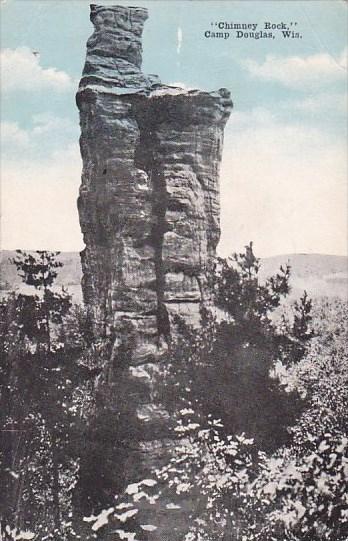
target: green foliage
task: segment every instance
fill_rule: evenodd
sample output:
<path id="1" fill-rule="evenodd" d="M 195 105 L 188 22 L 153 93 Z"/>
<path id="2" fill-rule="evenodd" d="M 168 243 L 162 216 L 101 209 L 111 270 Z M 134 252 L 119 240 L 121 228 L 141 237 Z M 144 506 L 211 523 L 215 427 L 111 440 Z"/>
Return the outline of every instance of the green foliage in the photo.
<path id="1" fill-rule="evenodd" d="M 198 502 L 190 516 L 190 527 L 185 540 L 198 540 L 225 539 L 226 531 L 233 532 L 235 536 L 242 532 L 244 520 L 248 525 L 250 521 L 246 508 L 247 504 L 246 489 L 251 477 L 255 476 L 255 461 L 253 457 L 253 440 L 246 438 L 244 434 L 234 436 L 226 434 L 225 428 L 219 419 L 214 419 L 210 416 L 204 420 L 198 418 L 193 409 L 185 408 L 178 413 L 177 422 L 175 429 L 180 439 L 172 453 L 169 463 L 160 470 L 158 474 L 160 479 L 165 480 L 172 489 L 173 499 L 180 507 L 182 495 Z"/>
<path id="2" fill-rule="evenodd" d="M 298 301 L 296 300 L 292 306 L 292 317 L 290 321 L 288 316 L 282 315 L 281 324 L 282 332 L 279 337 L 280 352 L 279 356 L 283 363 L 287 365 L 296 364 L 304 357 L 311 340 L 315 334 L 313 327 L 313 317 L 312 312 L 313 304 L 306 291 Z"/>
<path id="3" fill-rule="evenodd" d="M 0 448 L 0 481 L 4 489 L 0 497 L 1 527 L 10 541 L 34 531 L 36 538 L 66 541 L 74 539 L 89 539 L 88 524 L 83 520 L 86 515 L 99 512 L 104 506 L 114 502 L 114 495 L 126 486 L 124 465 L 136 446 L 140 436 L 139 421 L 135 415 L 137 397 L 129 401 L 129 390 L 142 396 L 145 391 L 139 383 L 139 389 L 129 383 L 128 357 L 130 353 L 127 329 L 121 329 L 117 348 L 114 336 L 98 340 L 94 337 L 90 312 L 80 307 L 72 307 L 70 295 L 64 290 L 60 291 L 55 287 L 56 270 L 62 265 L 55 259 L 58 253 L 40 252 L 35 255 L 19 252 L 15 263 L 26 284 L 33 287 L 34 295 L 12 294 L 0 302 L 0 350 L 3 355 L 0 370 L 2 438 Z M 91 539 L 96 539 L 92 530 Z M 142 439 L 146 439 L 143 428 Z"/>
<path id="4" fill-rule="evenodd" d="M 258 275 L 260 268 L 260 259 L 256 258 L 253 252 L 253 242 L 245 247 L 245 253 L 234 254 L 228 259 L 218 258 L 215 271 L 210 278 L 216 305 L 226 312 L 233 320 L 235 324 L 244 327 L 252 325 L 258 327 L 270 322 L 269 317 L 270 313 L 279 306 L 281 299 L 289 293 L 290 265 L 281 266 L 278 273 L 266 280 L 264 284 L 260 284 Z"/>
<path id="5" fill-rule="evenodd" d="M 307 406 L 297 426 L 295 434 L 295 440 L 301 447 L 311 434 L 315 438 L 323 437 L 326 432 L 346 434 L 348 425 L 348 354 L 347 350 L 348 336 L 348 304 L 341 301 L 331 301 L 325 300 L 315 305 L 313 314 L 315 335 L 312 339 L 306 354 L 298 364 L 292 367 L 288 371 L 286 380 L 289 386 L 296 389 L 306 398 Z"/>
<path id="6" fill-rule="evenodd" d="M 348 436 L 347 432 L 348 380 L 347 335 L 348 307 L 346 303 L 325 301 L 313 307 L 313 332 L 302 359 L 290 365 L 281 382 L 289 389 L 295 389 L 306 398 L 306 407 L 297 421 L 290 429 L 292 441 L 271 453 L 256 452 L 255 446 L 247 437 L 228 433 L 219 419 L 202 416 L 196 402 L 177 412 L 175 430 L 180 437 L 170 462 L 160 473 L 173 490 L 173 498 L 181 489 L 203 499 L 203 503 L 190 518 L 191 527 L 184 541 L 224 541 L 228 539 L 243 541 L 346 541 L 348 534 Z"/>
<path id="7" fill-rule="evenodd" d="M 219 259 L 214 273 L 209 278 L 214 294 L 215 304 L 223 311 L 214 316 L 203 309 L 201 329 L 191 328 L 178 321 L 178 343 L 172 349 L 172 358 L 168 364 L 168 375 L 162 398 L 170 409 L 178 403 L 191 401 L 205 415 L 211 414 L 215 418 L 220 418 L 229 434 L 245 432 L 254 439 L 259 449 L 273 450 L 289 440 L 288 426 L 293 424 L 300 411 L 301 402 L 297 394 L 284 392 L 277 379 L 270 377 L 270 371 L 276 361 L 303 343 L 298 337 L 295 347 L 294 341 L 287 328 L 282 333 L 272 319 L 272 314 L 289 291 L 289 267 L 281 268 L 279 272 L 261 284 L 259 278 L 260 262 L 254 255 L 251 242 L 244 254 L 236 254 L 227 260 Z"/>
<path id="8" fill-rule="evenodd" d="M 93 393 L 93 408 L 89 413 L 83 426 L 77 443 L 80 460 L 80 468 L 74 496 L 74 504 L 80 513 L 87 515 L 100 510 L 105 506 L 113 502 L 115 493 L 121 492 L 125 485 L 126 470 L 123 465 L 136 445 L 139 438 L 141 425 L 136 415 L 136 404 L 129 400 L 130 385 L 128 368 L 123 357 L 131 352 L 123 343 L 120 351 L 112 351 L 113 337 L 107 341 L 96 342 L 89 350 L 87 356 L 98 360 L 99 368 L 92 369 L 93 374 L 100 373 L 98 384 Z M 114 355 L 114 367 L 109 360 Z M 134 384 L 131 392 L 136 393 Z"/>
<path id="9" fill-rule="evenodd" d="M 56 253 L 39 252 L 37 257 L 19 252 L 16 265 L 26 283 L 34 287 L 34 295 L 12 294 L 0 302 L 0 375 L 2 428 L 0 482 L 3 489 L 0 499 L 1 526 L 7 541 L 35 535 L 35 539 L 102 541 L 117 538 L 151 541 L 152 532 L 161 528 L 160 517 L 186 507 L 187 529 L 182 541 L 345 541 L 348 536 L 348 410 L 347 305 L 341 302 L 312 303 L 306 293 L 293 306 L 292 317 L 282 318 L 279 325 L 274 314 L 289 291 L 289 266 L 261 284 L 259 280 L 260 261 L 255 257 L 251 242 L 244 254 L 236 254 L 227 260 L 218 259 L 214 274 L 209 279 L 219 311 L 214 313 L 202 309 L 202 328 L 191 328 L 177 318 L 177 338 L 171 345 L 170 358 L 158 372 L 158 400 L 169 412 L 171 434 L 161 431 L 157 438 L 172 437 L 151 474 L 137 469 L 138 443 L 156 438 L 153 427 L 139 421 L 136 408 L 150 399 L 148 386 L 139 380 L 137 388 L 128 361 L 132 347 L 132 336 L 128 328 L 118 330 L 119 335 L 95 340 L 89 311 L 71 305 L 69 295 L 54 288 L 57 268 Z M 140 517 L 153 516 L 149 524 Z M 283 370 L 274 372 L 275 362 Z"/>
<path id="10" fill-rule="evenodd" d="M 312 301 L 308 297 L 307 291 L 305 291 L 299 302 L 295 300 L 294 307 L 295 313 L 293 322 L 292 333 L 294 337 L 300 340 L 304 337 L 310 337 L 309 326 L 312 321 Z"/>
<path id="11" fill-rule="evenodd" d="M 37 526 L 37 535 L 55 536 L 65 539 L 66 531 L 61 519 L 70 504 L 71 496 L 67 488 L 76 474 L 77 458 L 71 445 L 71 435 L 79 421 L 79 409 L 75 398 L 77 379 L 82 386 L 84 380 L 75 361 L 77 353 L 75 346 L 70 340 L 61 341 L 61 331 L 71 307 L 71 299 L 66 291 L 58 292 L 53 289 L 56 269 L 62 265 L 55 260 L 56 253 L 40 251 L 36 256 L 18 251 L 18 257 L 14 262 L 27 285 L 31 285 L 35 291 L 34 295 L 11 294 L 0 302 L 0 346 L 2 362 L 0 367 L 1 411 L 2 434 L 0 450 L 2 493 L 0 499 L 1 515 L 9 531 L 24 530 L 28 527 Z"/>
<path id="12" fill-rule="evenodd" d="M 36 251 L 36 257 L 30 253 L 27 253 L 16 249 L 17 257 L 10 260 L 15 264 L 19 275 L 22 277 L 24 283 L 37 289 L 45 289 L 52 286 L 57 275 L 56 269 L 62 267 L 63 264 L 55 259 L 61 252 L 40 251 Z"/>
<path id="13" fill-rule="evenodd" d="M 25 284 L 34 288 L 40 295 L 30 296 L 30 301 L 33 305 L 33 311 L 28 312 L 24 311 L 33 322 L 38 328 L 38 333 L 31 338 L 36 338 L 38 347 L 45 345 L 49 353 L 53 345 L 54 333 L 51 325 L 61 324 L 65 315 L 68 313 L 71 307 L 71 296 L 62 288 L 61 292 L 54 291 L 52 287 L 57 276 L 57 268 L 61 267 L 62 263 L 56 260 L 60 252 L 36 251 L 36 257 L 32 254 L 17 250 L 18 257 L 12 260 L 16 267 L 19 274 Z"/>
<path id="14" fill-rule="evenodd" d="M 314 334 L 306 353 L 299 363 L 289 368 L 284 381 L 287 385 L 297 389 L 307 399 L 306 408 L 296 424 L 291 430 L 293 441 L 290 448 L 282 448 L 264 463 L 264 469 L 254 486 L 253 499 L 265 502 L 263 514 L 267 519 L 268 529 L 279 532 L 277 539 L 313 541 L 343 541 L 347 540 L 348 492 L 348 369 L 347 338 L 348 304 L 341 301 L 329 301 L 327 299 L 316 304 L 313 310 L 313 326 Z M 264 532 L 262 539 L 270 539 Z"/>
<path id="15" fill-rule="evenodd" d="M 343 541 L 347 538 L 348 530 L 347 526 L 348 508 L 347 496 L 348 486 L 348 439 L 340 433 L 328 432 L 322 437 L 314 438 L 309 435 L 306 446 L 306 453 L 300 454 L 292 449 L 283 449 L 264 463 L 264 469 L 252 487 L 250 497 L 256 501 L 263 502 L 263 515 L 266 520 L 267 525 L 259 528 L 260 532 L 259 539 L 268 540 L 271 532 L 279 532 L 274 538 L 283 540 Z"/>

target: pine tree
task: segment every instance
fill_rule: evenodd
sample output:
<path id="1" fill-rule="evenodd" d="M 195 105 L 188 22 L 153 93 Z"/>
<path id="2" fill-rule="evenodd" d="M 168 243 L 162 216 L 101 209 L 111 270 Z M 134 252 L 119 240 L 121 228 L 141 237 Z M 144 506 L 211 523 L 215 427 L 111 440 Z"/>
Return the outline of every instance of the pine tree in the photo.
<path id="1" fill-rule="evenodd" d="M 220 310 L 216 316 L 207 314 L 205 309 L 201 330 L 186 329 L 179 338 L 177 348 L 173 348 L 173 360 L 168 387 L 164 392 L 164 399 L 177 403 L 179 393 L 185 401 L 198 404 L 203 416 L 209 415 L 221 419 L 228 433 L 233 434 L 244 432 L 255 440 L 260 449 L 271 450 L 286 442 L 289 437 L 287 429 L 295 420 L 302 402 L 294 394 L 286 393 L 280 388 L 278 380 L 269 375 L 274 364 L 285 350 L 285 344 L 293 343 L 287 334 L 281 334 L 271 316 L 289 292 L 290 265 L 281 266 L 278 272 L 263 282 L 259 279 L 260 261 L 254 254 L 251 242 L 242 253 L 236 253 L 227 259 L 217 258 L 215 270 L 209 277 L 209 284 L 213 294 L 214 305 Z M 299 326 L 297 319 L 294 325 Z"/>
<path id="2" fill-rule="evenodd" d="M 60 252 L 37 251 L 34 255 L 17 250 L 17 255 L 12 261 L 24 283 L 34 289 L 34 295 L 12 294 L 1 302 L 1 346 L 3 357 L 1 368 L 1 387 L 4 436 L 1 452 L 2 475 L 7 494 L 1 502 L 2 513 L 13 528 L 23 529 L 27 522 L 40 523 L 40 514 L 52 517 L 52 525 L 46 524 L 48 532 L 53 525 L 58 533 L 61 523 L 61 490 L 59 478 L 62 465 L 70 459 L 65 454 L 71 422 L 69 411 L 66 407 L 67 398 L 72 392 L 71 368 L 66 344 L 60 342 L 59 329 L 71 307 L 71 296 L 63 289 L 59 292 L 54 289 L 57 271 L 63 264 L 56 259 Z M 52 511 L 47 514 L 47 505 Z"/>

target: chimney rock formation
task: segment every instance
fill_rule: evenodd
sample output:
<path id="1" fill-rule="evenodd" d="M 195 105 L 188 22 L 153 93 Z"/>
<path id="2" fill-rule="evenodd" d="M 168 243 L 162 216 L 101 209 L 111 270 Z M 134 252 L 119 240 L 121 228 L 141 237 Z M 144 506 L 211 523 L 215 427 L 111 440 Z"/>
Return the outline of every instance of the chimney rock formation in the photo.
<path id="1" fill-rule="evenodd" d="M 141 37 L 147 12 L 144 8 L 91 5 L 91 17 L 95 30 L 87 43 L 87 57 L 77 96 L 81 127 L 82 180 L 78 205 L 81 225 L 86 248 L 82 254 L 84 300 L 92 309 L 97 332 L 117 330 L 121 321 L 128 320 L 137 332 L 137 357 L 144 358 L 152 355 L 161 343 L 169 337 L 173 313 L 179 313 L 192 322 L 197 322 L 200 302 L 209 296 L 205 286 L 205 275 L 211 266 L 219 236 L 219 168 L 222 150 L 223 130 L 232 106 L 229 92 L 225 89 L 210 93 L 161 85 L 157 77 L 144 75 L 141 71 L 142 52 Z"/>
<path id="2" fill-rule="evenodd" d="M 116 347 L 125 328 L 132 338 L 133 354 L 129 361 L 130 380 L 135 379 L 131 399 L 137 401 L 138 419 L 150 424 L 153 441 L 140 444 L 142 460 L 148 465 L 155 463 L 162 450 L 163 439 L 153 427 L 165 414 L 157 409 L 152 398 L 153 373 L 157 371 L 160 359 L 164 359 L 172 331 L 174 314 L 182 315 L 189 323 L 198 324 L 200 303 L 210 301 L 205 278 L 212 265 L 220 233 L 219 220 L 219 171 L 223 142 L 223 130 L 232 108 L 230 94 L 225 88 L 215 92 L 189 90 L 163 85 L 156 76 L 143 74 L 141 70 L 142 54 L 141 37 L 148 10 L 134 7 L 91 5 L 91 19 L 95 29 L 87 44 L 87 57 L 77 95 L 81 129 L 80 145 L 83 162 L 82 180 L 78 203 L 80 222 L 86 248 L 81 254 L 83 273 L 83 292 L 85 303 L 91 309 L 95 334 L 114 336 Z M 148 394 L 137 395 L 136 378 L 148 386 Z"/>

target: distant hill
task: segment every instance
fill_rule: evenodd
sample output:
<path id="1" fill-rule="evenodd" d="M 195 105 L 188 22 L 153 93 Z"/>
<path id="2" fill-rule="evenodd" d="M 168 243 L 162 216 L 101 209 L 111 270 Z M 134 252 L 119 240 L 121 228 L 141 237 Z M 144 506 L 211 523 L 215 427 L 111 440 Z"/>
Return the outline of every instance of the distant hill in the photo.
<path id="1" fill-rule="evenodd" d="M 312 298 L 324 296 L 337 297 L 344 299 L 348 299 L 348 257 L 340 256 L 316 254 L 289 254 L 261 259 L 261 266 L 260 275 L 262 280 L 275 273 L 279 268 L 281 264 L 285 265 L 288 261 L 291 266 L 291 278 L 290 283 L 291 287 L 290 300 L 297 298 L 306 290 Z M 82 302 L 81 281 L 82 275 L 79 252 L 62 252 L 59 256 L 59 260 L 63 263 L 63 267 L 59 270 L 56 282 L 56 288 L 67 287 L 76 303 Z M 23 285 L 14 265 L 10 263 L 9 258 L 15 257 L 15 251 L 2 250 L 0 254 L 0 291 L 3 295 L 7 291 L 16 289 L 29 291 L 33 289 Z"/>
<path id="2" fill-rule="evenodd" d="M 261 264 L 260 275 L 262 279 L 273 274 L 279 269 L 280 265 L 284 265 L 288 262 L 291 267 L 291 277 L 290 281 L 291 289 L 290 298 L 299 297 L 305 289 L 311 298 L 315 298 L 324 296 L 348 299 L 348 258 L 344 256 L 327 255 L 319 254 L 291 254 L 289 255 L 275 256 L 262 259 Z"/>

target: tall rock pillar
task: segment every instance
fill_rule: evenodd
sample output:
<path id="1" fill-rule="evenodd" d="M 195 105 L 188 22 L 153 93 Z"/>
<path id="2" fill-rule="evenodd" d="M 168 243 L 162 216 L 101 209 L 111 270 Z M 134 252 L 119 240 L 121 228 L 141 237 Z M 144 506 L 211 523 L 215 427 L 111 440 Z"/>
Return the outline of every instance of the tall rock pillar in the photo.
<path id="1" fill-rule="evenodd" d="M 207 295 L 204 276 L 211 264 L 219 237 L 219 170 L 223 138 L 223 129 L 231 109 L 230 93 L 225 89 L 211 93 L 165 86 L 154 76 L 146 76 L 141 71 L 141 36 L 148 11 L 141 8 L 91 5 L 91 17 L 95 30 L 87 43 L 87 57 L 77 97 L 80 114 L 83 169 L 79 200 L 80 221 L 86 247 L 82 255 L 84 300 L 92 310 L 97 333 L 117 329 L 120 321 L 128 320 L 136 330 L 138 355 L 145 357 L 156 353 L 155 349 L 170 335 L 171 317 L 174 313 L 182 314 L 190 322 L 197 321 L 200 303 Z"/>
<path id="2" fill-rule="evenodd" d="M 141 70 L 141 37 L 147 12 L 144 8 L 91 5 L 91 19 L 95 29 L 87 44 L 87 57 L 77 96 L 81 129 L 80 143 L 83 167 L 78 207 L 85 248 L 81 255 L 83 271 L 83 293 L 85 302 L 92 312 L 95 335 L 119 336 L 126 328 L 132 337 L 133 354 L 128 361 L 130 378 L 134 380 L 133 400 L 137 401 L 138 419 L 153 426 L 163 417 L 153 402 L 153 373 L 165 357 L 173 326 L 174 314 L 182 315 L 189 323 L 198 324 L 200 304 L 210 300 L 205 277 L 212 264 L 220 234 L 219 219 L 219 171 L 223 142 L 223 131 L 232 107 L 229 93 L 225 88 L 215 92 L 187 90 L 161 84 L 156 76 L 143 74 Z M 145 465 L 155 464 L 162 447 L 159 431 L 153 430 L 153 441 L 139 442 L 140 456 Z M 136 378 L 148 387 L 148 393 L 137 394 Z"/>

